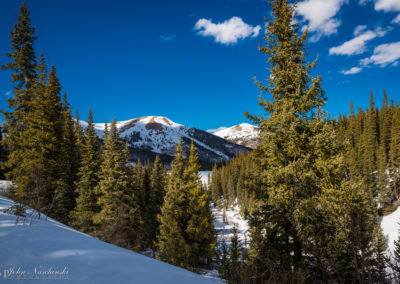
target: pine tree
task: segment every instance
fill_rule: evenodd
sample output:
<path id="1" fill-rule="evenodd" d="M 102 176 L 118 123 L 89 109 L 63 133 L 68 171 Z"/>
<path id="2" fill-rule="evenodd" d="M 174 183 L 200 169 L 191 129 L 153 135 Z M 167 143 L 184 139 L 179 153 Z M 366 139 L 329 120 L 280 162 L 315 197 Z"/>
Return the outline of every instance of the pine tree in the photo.
<path id="1" fill-rule="evenodd" d="M 390 145 L 390 157 L 389 161 L 390 169 L 390 175 L 392 179 L 392 184 L 394 195 L 398 200 L 400 189 L 400 109 L 398 108 L 393 115 L 391 135 L 392 135 Z"/>
<path id="2" fill-rule="evenodd" d="M 187 212 L 189 201 L 189 194 L 187 190 L 185 190 L 185 178 L 187 163 L 187 161 L 183 155 L 180 141 L 176 147 L 176 151 L 174 159 L 171 163 L 171 169 L 168 181 L 166 193 L 159 217 L 160 227 L 160 233 L 157 238 L 157 243 L 158 253 L 157 257 L 161 260 L 177 266 L 188 268 L 189 266 L 189 246 L 186 242 L 184 236 L 187 224 L 190 217 Z"/>
<path id="3" fill-rule="evenodd" d="M 263 166 L 263 177 L 267 180 L 268 188 L 267 196 L 271 214 L 268 219 L 273 219 L 272 223 L 281 235 L 275 249 L 280 251 L 277 261 L 280 265 L 279 270 L 288 271 L 301 269 L 303 258 L 303 249 L 301 240 L 295 220 L 298 210 L 303 210 L 302 204 L 317 194 L 318 186 L 315 182 L 314 164 L 317 156 L 311 154 L 314 148 L 313 141 L 318 133 L 314 133 L 310 125 L 321 120 L 321 108 L 326 100 L 320 85 L 321 77 L 310 78 L 309 73 L 316 63 L 306 64 L 304 52 L 307 33 L 298 35 L 299 26 L 292 23 L 295 8 L 286 1 L 271 1 L 274 17 L 273 21 L 267 21 L 265 38 L 267 42 L 267 46 L 259 48 L 261 52 L 270 55 L 269 60 L 271 73 L 268 86 L 263 86 L 259 81 L 257 84 L 262 92 L 269 92 L 272 98 L 269 102 L 260 97 L 260 104 L 271 117 L 267 119 L 253 117 L 256 122 L 260 123 L 261 129 L 260 162 Z M 273 218 L 276 213 L 280 214 Z"/>
<path id="4" fill-rule="evenodd" d="M 122 141 L 119 137 L 115 118 L 111 124 L 110 131 L 105 137 L 102 153 L 102 161 L 100 170 L 99 181 L 96 190 L 98 197 L 97 203 L 100 208 L 100 212 L 93 216 L 93 220 L 99 227 L 96 233 L 102 240 L 124 247 L 133 248 L 136 242 L 136 235 L 135 231 L 139 228 L 141 222 L 137 203 L 135 198 L 133 186 L 129 183 L 132 179 L 132 170 L 129 165 L 129 151 L 125 146 L 125 151 Z"/>
<path id="5" fill-rule="evenodd" d="M 82 152 L 82 156 L 81 165 L 78 173 L 79 179 L 76 185 L 76 195 L 78 196 L 76 200 L 76 208 L 71 213 L 71 223 L 73 227 L 87 233 L 92 233 L 95 229 L 93 222 L 93 216 L 99 212 L 99 207 L 97 204 L 97 195 L 95 191 L 99 181 L 100 159 L 99 140 L 94 128 L 92 111 L 90 109 L 89 113 L 88 120 Z"/>
<path id="6" fill-rule="evenodd" d="M 75 119 L 73 119 L 74 125 L 74 132 L 76 143 L 77 154 L 79 155 L 79 160 L 83 159 L 82 158 L 82 154 L 84 147 L 85 143 L 85 139 L 84 132 L 80 123 L 79 114 L 77 110 L 75 114 Z M 78 169 L 80 166 L 79 164 L 79 166 Z"/>
<path id="7" fill-rule="evenodd" d="M 59 194 L 56 206 L 57 210 L 58 210 L 59 220 L 65 223 L 69 223 L 69 215 L 76 205 L 76 195 L 75 186 L 78 181 L 78 171 L 80 167 L 81 158 L 80 151 L 82 149 L 78 149 L 74 126 L 74 121 L 71 114 L 71 110 L 68 104 L 66 94 L 64 94 L 63 102 L 64 106 L 64 133 L 60 162 L 62 166 L 62 172 L 60 181 L 62 185 L 58 193 Z"/>
<path id="8" fill-rule="evenodd" d="M 230 265 L 229 250 L 227 245 L 225 239 L 223 239 L 220 246 L 219 253 L 219 265 L 218 269 L 219 275 L 221 278 L 226 280 L 231 279 L 231 273 L 230 275 L 231 270 Z"/>
<path id="9" fill-rule="evenodd" d="M 376 154 L 378 147 L 378 131 L 377 112 L 376 110 L 372 92 L 371 91 L 370 98 L 370 105 L 367 112 L 367 118 L 365 122 L 365 129 L 362 137 L 363 141 L 361 147 L 363 170 L 363 174 L 365 178 L 364 186 L 373 192 L 375 197 L 378 195 L 376 181 L 375 183 L 376 160 L 377 162 Z"/>
<path id="10" fill-rule="evenodd" d="M 219 174 L 216 163 L 213 167 L 212 170 L 212 176 L 210 188 L 211 188 L 211 195 L 212 199 L 216 206 L 219 203 L 222 195 L 222 191 L 220 187 Z"/>
<path id="11" fill-rule="evenodd" d="M 229 282 L 230 283 L 237 283 L 239 277 L 241 266 L 242 261 L 241 256 L 241 245 L 240 241 L 238 237 L 238 233 L 237 224 L 234 224 L 231 241 L 230 244 L 229 253 L 230 263 L 230 267 L 231 273 L 230 271 L 231 278 Z"/>
<path id="12" fill-rule="evenodd" d="M 378 200 L 381 207 L 384 207 L 390 204 L 392 200 L 392 189 L 390 188 L 388 172 L 388 168 L 386 148 L 384 143 L 382 143 L 379 147 L 378 151 L 377 152 L 377 158 L 378 180 L 378 184 L 377 182 L 378 190 Z"/>
<path id="13" fill-rule="evenodd" d="M 165 173 L 160 159 L 158 155 L 157 155 L 152 169 L 150 178 L 151 182 L 149 198 L 149 204 L 148 208 L 149 212 L 149 224 L 151 229 L 150 240 L 153 244 L 156 241 L 156 237 L 159 233 L 159 222 L 157 217 L 161 212 L 161 208 L 163 204 L 163 200 L 165 195 Z"/>
<path id="14" fill-rule="evenodd" d="M 140 209 L 144 224 L 144 244 L 146 248 L 153 246 L 154 239 L 153 238 L 155 228 L 151 226 L 153 218 L 152 211 L 153 210 L 151 202 L 151 174 L 152 168 L 150 162 L 146 161 L 143 168 L 142 173 L 142 179 L 141 183 L 143 187 L 143 195 L 144 207 Z"/>
<path id="15" fill-rule="evenodd" d="M 28 157 L 25 147 L 23 137 L 29 115 L 32 110 L 32 100 L 35 95 L 32 86 L 36 76 L 36 58 L 33 45 L 35 40 L 37 39 L 34 35 L 35 29 L 31 24 L 29 12 L 25 0 L 20 8 L 20 13 L 17 17 L 17 22 L 14 26 L 14 30 L 10 32 L 11 38 L 11 52 L 5 54 L 10 60 L 7 64 L 0 66 L 4 69 L 12 71 L 11 78 L 11 82 L 14 83 L 13 90 L 13 96 L 8 98 L 8 105 L 9 111 L 1 110 L 7 122 L 2 126 L 7 134 L 3 139 L 2 143 L 9 152 L 8 159 L 2 167 L 10 170 L 5 177 L 18 185 L 12 193 L 15 200 L 26 204 L 33 205 L 33 190 L 32 182 L 27 182 L 29 174 L 26 172 L 24 162 Z"/>
<path id="16" fill-rule="evenodd" d="M 186 187 L 188 187 L 190 197 L 188 211 L 190 218 L 186 227 L 187 242 L 189 245 L 189 265 L 194 268 L 209 267 L 213 256 L 214 256 L 215 236 L 214 227 L 212 223 L 213 219 L 209 203 L 209 197 L 207 193 L 202 191 L 202 185 L 199 173 L 200 166 L 198 162 L 198 155 L 192 140 L 190 151 L 188 166 L 186 173 L 187 177 Z"/>
<path id="17" fill-rule="evenodd" d="M 33 116 L 31 129 L 35 129 L 38 136 L 36 141 L 41 147 L 39 154 L 42 155 L 43 168 L 42 185 L 44 205 L 49 215 L 61 221 L 67 221 L 65 217 L 68 215 L 68 209 L 72 208 L 73 204 L 68 204 L 66 209 L 63 206 L 71 202 L 71 192 L 67 192 L 64 182 L 62 178 L 65 169 L 60 161 L 64 161 L 66 153 L 64 135 L 65 137 L 65 108 L 62 103 L 61 98 L 61 86 L 53 64 L 49 73 L 49 77 L 46 92 L 38 94 L 38 99 L 33 101 L 38 112 L 35 112 Z M 30 139 L 34 139 L 34 133 Z M 69 199 L 66 201 L 62 199 Z"/>
<path id="18" fill-rule="evenodd" d="M 388 158 L 391 133 L 392 113 L 391 109 L 388 104 L 388 98 L 386 92 L 384 91 L 383 103 L 381 109 L 379 113 L 379 128 L 380 132 L 379 136 L 380 140 L 380 144 L 383 145 L 386 152 L 386 157 Z"/>
<path id="19" fill-rule="evenodd" d="M 36 75 L 36 58 L 33 45 L 37 37 L 34 36 L 35 29 L 31 24 L 30 16 L 25 0 L 20 8 L 20 15 L 17 16 L 17 22 L 14 26 L 14 30 L 10 32 L 11 38 L 11 51 L 5 55 L 12 60 L 1 67 L 3 69 L 7 69 L 13 71 L 11 82 L 16 84 L 14 87 L 14 96 L 8 99 L 9 108 L 14 109 L 11 113 L 3 112 L 7 120 L 7 130 L 8 136 L 18 134 L 13 131 L 20 131 L 23 124 L 24 117 L 30 110 L 30 103 L 34 96 L 31 88 Z M 10 144 L 13 137 L 11 136 L 10 139 Z"/>
<path id="20" fill-rule="evenodd" d="M 374 240 L 379 238 L 377 216 L 372 195 L 366 189 L 348 181 L 340 144 L 332 124 L 328 121 L 322 108 L 326 101 L 321 85 L 321 77 L 312 78 L 310 74 L 317 62 L 306 63 L 305 48 L 307 33 L 299 34 L 299 25 L 293 21 L 295 8 L 285 0 L 275 0 L 270 2 L 273 10 L 273 21 L 267 21 L 265 38 L 268 45 L 259 48 L 261 52 L 269 55 L 270 73 L 267 87 L 256 81 L 262 93 L 270 93 L 271 99 L 260 98 L 260 103 L 269 117 L 250 117 L 261 126 L 261 143 L 255 155 L 261 168 L 261 204 L 250 219 L 252 240 L 250 254 L 250 262 L 257 281 L 289 282 L 294 280 L 307 282 L 314 281 L 326 282 L 333 281 L 341 282 L 346 271 L 356 272 L 351 275 L 345 275 L 345 282 L 352 282 L 361 279 L 375 281 L 381 276 L 375 272 L 381 264 L 369 252 L 373 251 L 377 255 L 382 252 Z M 358 263 L 359 267 L 348 268 L 355 264 L 349 256 L 353 257 L 360 252 L 370 261 Z M 371 126 L 367 140 L 371 142 L 376 135 Z M 376 113 L 372 103 L 371 112 Z M 353 219 L 356 212 L 359 218 Z M 351 243 L 344 246 L 338 244 Z M 356 240 L 363 240 L 361 244 Z M 345 219 L 340 221 L 342 215 Z"/>
<path id="21" fill-rule="evenodd" d="M 15 150 L 10 157 L 9 161 L 15 158 L 21 159 L 20 163 L 10 171 L 10 175 L 15 177 L 17 185 L 12 193 L 14 198 L 25 204 L 45 213 L 50 216 L 63 221 L 64 214 L 60 213 L 56 205 L 63 197 L 61 193 L 64 187 L 61 177 L 63 170 L 60 160 L 62 160 L 64 127 L 64 108 L 60 96 L 61 86 L 57 77 L 54 65 L 47 77 L 43 54 L 40 63 L 38 66 L 38 75 L 32 82 L 31 91 L 34 95 L 30 101 L 30 112 L 25 114 L 24 121 L 24 126 L 19 135 L 20 140 L 19 149 Z"/>

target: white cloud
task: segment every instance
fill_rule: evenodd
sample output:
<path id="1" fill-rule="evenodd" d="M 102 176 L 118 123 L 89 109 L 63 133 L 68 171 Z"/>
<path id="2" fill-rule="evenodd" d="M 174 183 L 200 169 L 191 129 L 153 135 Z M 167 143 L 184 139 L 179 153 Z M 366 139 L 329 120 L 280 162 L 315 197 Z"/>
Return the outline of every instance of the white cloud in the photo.
<path id="1" fill-rule="evenodd" d="M 359 62 L 364 66 L 366 66 L 371 64 L 375 65 L 379 65 L 380 67 L 384 67 L 390 64 L 394 65 L 395 67 L 398 63 L 399 58 L 400 60 L 400 41 L 396 42 L 387 44 L 382 44 L 376 47 L 372 56 L 368 58 L 363 59 Z"/>
<path id="2" fill-rule="evenodd" d="M 161 35 L 160 38 L 161 41 L 167 41 L 167 42 L 172 40 L 176 38 L 176 36 L 174 35 Z"/>
<path id="3" fill-rule="evenodd" d="M 400 14 L 398 14 L 397 17 L 392 20 L 392 23 L 400 24 Z"/>
<path id="4" fill-rule="evenodd" d="M 312 41 L 317 41 L 323 36 L 328 36 L 337 33 L 337 30 L 341 23 L 340 20 L 334 18 L 339 11 L 341 7 L 345 0 L 305 0 L 298 3 L 296 10 L 299 15 L 301 15 L 304 21 L 308 22 L 309 27 L 309 31 L 315 34 L 309 39 Z"/>
<path id="5" fill-rule="evenodd" d="M 194 27 L 195 30 L 198 30 L 198 34 L 199 34 L 205 37 L 210 36 L 214 37 L 215 42 L 221 43 L 227 45 L 232 44 L 236 44 L 240 39 L 244 39 L 248 37 L 258 37 L 261 27 L 260 25 L 252 26 L 246 23 L 239 17 L 232 17 L 232 18 L 221 23 L 213 23 L 212 20 L 205 19 L 203 18 L 198 20 Z"/>
<path id="6" fill-rule="evenodd" d="M 400 1 L 398 0 L 377 0 L 375 3 L 375 10 L 380 11 L 378 10 L 382 10 L 385 12 L 396 11 L 400 11 Z"/>
<path id="7" fill-rule="evenodd" d="M 371 40 L 377 37 L 383 37 L 387 32 L 380 28 L 378 28 L 374 31 L 370 30 L 365 31 L 366 26 L 359 26 L 355 29 L 354 34 L 356 37 L 350 40 L 345 42 L 339 46 L 330 48 L 329 54 L 340 55 L 350 55 L 361 54 L 366 51 L 366 43 Z"/>
<path id="8" fill-rule="evenodd" d="M 7 91 L 5 94 L 5 96 L 10 96 L 12 93 L 12 91 Z"/>
<path id="9" fill-rule="evenodd" d="M 365 31 L 367 27 L 366 25 L 360 25 L 358 26 L 357 26 L 354 32 L 354 36 L 358 36 L 359 35 Z"/>
<path id="10" fill-rule="evenodd" d="M 353 67 L 348 70 L 341 71 L 342 74 L 347 75 L 360 73 L 362 70 L 362 68 L 360 67 Z"/>

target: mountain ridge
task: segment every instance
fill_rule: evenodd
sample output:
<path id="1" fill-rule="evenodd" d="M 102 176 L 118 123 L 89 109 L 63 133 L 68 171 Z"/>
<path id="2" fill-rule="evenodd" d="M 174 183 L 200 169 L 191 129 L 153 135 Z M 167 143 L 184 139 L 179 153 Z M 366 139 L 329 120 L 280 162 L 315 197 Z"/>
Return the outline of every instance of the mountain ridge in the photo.
<path id="1" fill-rule="evenodd" d="M 231 127 L 221 127 L 217 129 L 218 130 L 212 133 L 217 136 L 227 140 L 233 143 L 247 147 L 253 149 L 257 147 L 259 143 L 259 127 L 257 126 L 246 123 L 240 123 L 242 124 L 235 125 Z"/>
<path id="2" fill-rule="evenodd" d="M 199 154 L 199 161 L 203 168 L 209 168 L 215 163 L 221 163 L 231 159 L 240 152 L 247 153 L 252 150 L 245 146 L 235 144 L 225 139 L 202 130 L 192 127 L 188 127 L 173 121 L 163 116 L 145 116 L 117 122 L 117 128 L 121 136 L 127 141 L 131 151 L 131 159 L 136 162 L 139 158 L 142 161 L 153 161 L 158 154 L 164 163 L 168 164 L 172 161 L 176 146 L 180 139 L 182 144 L 184 154 L 188 157 L 191 141 L 193 141 Z M 104 135 L 105 123 L 94 123 L 94 127 L 97 133 L 101 137 Z M 80 124 L 83 128 L 87 128 L 87 123 L 80 120 Z"/>

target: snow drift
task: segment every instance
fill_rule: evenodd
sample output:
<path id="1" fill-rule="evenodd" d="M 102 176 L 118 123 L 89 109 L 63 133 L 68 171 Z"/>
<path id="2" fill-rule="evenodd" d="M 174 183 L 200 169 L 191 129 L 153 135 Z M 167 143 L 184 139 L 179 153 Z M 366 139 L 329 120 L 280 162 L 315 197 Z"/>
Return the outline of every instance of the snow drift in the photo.
<path id="1" fill-rule="evenodd" d="M 42 215 L 42 219 L 28 218 L 20 218 L 10 213 L 5 213 L 4 209 L 8 208 L 15 203 L 11 200 L 0 196 L 0 283 L 7 283 L 65 283 L 102 283 L 106 284 L 113 283 L 194 283 L 215 283 L 205 277 L 145 256 L 101 241 L 88 235 L 79 232 L 69 227 Z M 26 279 L 21 282 L 15 279 Z"/>

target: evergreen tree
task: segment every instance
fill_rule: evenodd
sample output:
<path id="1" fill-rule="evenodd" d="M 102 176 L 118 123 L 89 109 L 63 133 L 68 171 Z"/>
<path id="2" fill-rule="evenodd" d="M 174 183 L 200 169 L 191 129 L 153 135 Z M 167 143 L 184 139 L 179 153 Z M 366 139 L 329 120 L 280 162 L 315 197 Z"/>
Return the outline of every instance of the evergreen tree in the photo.
<path id="1" fill-rule="evenodd" d="M 185 240 L 185 230 L 190 216 L 188 216 L 187 210 L 189 202 L 189 194 L 185 187 L 185 176 L 187 164 L 187 161 L 183 155 L 180 141 L 176 147 L 176 151 L 174 159 L 171 163 L 171 169 L 168 181 L 166 193 L 159 217 L 160 227 L 160 233 L 157 238 L 157 243 L 158 253 L 157 257 L 161 260 L 177 266 L 188 268 L 189 266 L 189 246 Z"/>
<path id="2" fill-rule="evenodd" d="M 61 193 L 64 187 L 61 177 L 63 170 L 60 160 L 62 160 L 64 128 L 64 108 L 60 96 L 61 87 L 53 65 L 48 76 L 45 65 L 43 54 L 38 69 L 38 76 L 32 81 L 31 91 L 34 95 L 30 102 L 30 112 L 25 114 L 24 125 L 19 134 L 20 142 L 18 148 L 10 157 L 9 161 L 15 158 L 21 159 L 20 163 L 9 172 L 10 176 L 14 176 L 17 185 L 12 192 L 13 197 L 17 200 L 59 220 L 66 221 L 62 218 L 66 215 L 58 210 L 57 205 L 63 197 Z"/>
<path id="3" fill-rule="evenodd" d="M 392 135 L 390 145 L 390 173 L 392 180 L 392 185 L 394 194 L 397 200 L 398 199 L 400 190 L 400 108 L 397 108 L 393 115 L 391 135 Z"/>
<path id="4" fill-rule="evenodd" d="M 122 141 L 119 137 L 115 118 L 111 124 L 110 131 L 105 137 L 102 153 L 102 161 L 100 170 L 99 181 L 96 190 L 98 197 L 97 203 L 100 208 L 100 212 L 93 216 L 93 221 L 100 227 L 96 233 L 102 240 L 113 243 L 117 245 L 129 248 L 134 248 L 136 241 L 136 235 L 135 231 L 139 229 L 141 222 L 132 184 L 128 183 L 131 181 L 132 170 L 129 165 L 129 151 L 123 145 Z"/>
<path id="5" fill-rule="evenodd" d="M 382 145 L 381 143 L 377 152 L 377 158 L 378 180 L 378 184 L 377 182 L 378 190 L 378 201 L 381 207 L 389 206 L 392 200 L 392 191 L 389 183 L 388 168 L 386 148 L 384 143 L 382 143 Z"/>
<path id="6" fill-rule="evenodd" d="M 92 111 L 90 109 L 89 113 L 88 120 L 82 152 L 82 156 L 81 165 L 78 172 L 79 179 L 76 184 L 76 195 L 78 196 L 76 200 L 76 208 L 71 213 L 71 223 L 73 227 L 87 233 L 92 233 L 95 229 L 93 222 L 93 216 L 99 212 L 99 207 L 97 204 L 97 195 L 95 191 L 99 180 L 100 160 L 99 140 L 94 128 Z"/>
<path id="7" fill-rule="evenodd" d="M 199 169 L 197 153 L 192 142 L 189 161 L 183 156 L 181 143 L 179 142 L 176 149 L 175 157 L 171 164 L 171 169 L 168 181 L 166 193 L 159 217 L 160 225 L 160 233 L 158 237 L 157 246 L 159 250 L 158 258 L 172 264 L 194 270 L 204 267 L 209 267 L 214 253 L 215 238 L 214 229 L 212 222 L 212 217 L 208 201 L 208 195 L 201 190 L 201 181 L 198 173 Z"/>
<path id="8" fill-rule="evenodd" d="M 316 62 L 306 63 L 305 48 L 307 33 L 299 34 L 299 25 L 293 21 L 295 6 L 291 5 L 285 0 L 275 0 L 270 2 L 273 10 L 273 21 L 267 21 L 265 38 L 268 45 L 259 48 L 261 52 L 269 55 L 270 73 L 267 87 L 257 82 L 261 92 L 271 94 L 269 101 L 260 96 L 260 103 L 269 117 L 250 117 L 261 126 L 261 143 L 256 153 L 261 169 L 261 205 L 252 215 L 250 263 L 257 280 L 261 283 L 266 281 L 285 282 L 290 280 L 327 282 L 331 281 L 352 282 L 362 279 L 375 282 L 381 276 L 376 272 L 382 263 L 378 263 L 377 255 L 381 254 L 381 248 L 374 240 L 379 239 L 378 223 L 373 199 L 368 190 L 348 181 L 340 144 L 332 124 L 328 121 L 322 108 L 325 104 L 326 99 L 320 83 L 321 77 L 311 78 L 310 73 Z M 376 134 L 372 126 L 365 141 L 375 142 Z M 350 242 L 345 248 L 338 244 Z M 357 211 L 359 215 L 357 219 L 352 219 Z M 341 216 L 345 217 L 344 222 L 339 221 Z M 363 256 L 369 259 L 362 263 Z M 375 111 L 372 102 L 371 113 Z M 354 274 L 348 275 L 348 270 Z M 362 240 L 361 244 L 355 240 Z M 355 256 L 357 261 L 353 262 Z"/>
<path id="9" fill-rule="evenodd" d="M 198 155 L 192 140 L 190 151 L 188 166 L 186 173 L 187 177 L 186 187 L 188 187 L 190 196 L 188 211 L 190 218 L 186 227 L 187 242 L 189 245 L 189 265 L 194 268 L 197 268 L 210 266 L 213 255 L 214 257 L 215 235 L 213 223 L 212 224 L 213 219 L 209 203 L 209 197 L 207 193 L 202 191 L 202 185 L 199 173 L 200 166 L 198 162 Z"/>
<path id="10" fill-rule="evenodd" d="M 231 279 L 231 275 L 230 274 L 231 270 L 230 267 L 229 250 L 227 245 L 225 239 L 223 239 L 220 246 L 219 253 L 219 265 L 218 269 L 219 275 L 221 278 L 226 280 Z"/>
<path id="11" fill-rule="evenodd" d="M 77 110 L 75 114 L 75 119 L 73 119 L 74 125 L 73 123 L 74 128 L 74 132 L 76 143 L 77 154 L 79 155 L 79 160 L 83 159 L 82 158 L 82 153 L 85 146 L 85 139 L 84 132 L 81 125 L 80 124 L 79 114 Z M 79 164 L 79 166 L 78 169 L 80 166 Z"/>
<path id="12" fill-rule="evenodd" d="M 81 158 L 76 139 L 74 127 L 74 121 L 71 114 L 71 110 L 67 102 L 66 94 L 64 94 L 63 102 L 64 106 L 64 134 L 60 163 L 62 166 L 61 182 L 62 186 L 58 193 L 58 198 L 56 206 L 57 210 L 58 210 L 59 220 L 65 223 L 69 223 L 69 215 L 76 205 L 76 197 L 75 186 L 78 181 L 78 171 L 80 166 Z"/>
<path id="13" fill-rule="evenodd" d="M 238 235 L 237 224 L 234 224 L 231 241 L 230 244 L 229 253 L 230 263 L 230 267 L 231 273 L 230 271 L 231 278 L 229 282 L 232 283 L 238 283 L 240 272 L 242 260 L 241 255 L 241 244 L 239 240 Z"/>
<path id="14" fill-rule="evenodd" d="M 30 117 L 29 113 L 32 111 L 32 99 L 35 95 L 32 86 L 36 76 L 36 58 L 33 45 L 35 40 L 37 39 L 34 35 L 35 29 L 31 24 L 29 12 L 25 0 L 20 8 L 20 13 L 17 17 L 17 22 L 14 26 L 14 30 L 10 32 L 11 38 L 11 52 L 5 54 L 10 60 L 7 64 L 0 66 L 11 71 L 11 82 L 14 83 L 13 90 L 13 95 L 7 99 L 9 111 L 1 110 L 7 122 L 2 126 L 7 134 L 3 139 L 2 143 L 10 153 L 7 160 L 2 168 L 10 169 L 5 177 L 18 185 L 15 190 L 11 192 L 15 200 L 32 206 L 34 202 L 32 182 L 27 182 L 30 174 L 26 172 L 25 161 L 29 156 L 26 152 L 26 147 L 21 144 L 25 143 L 23 136 L 27 125 L 27 121 Z"/>
<path id="15" fill-rule="evenodd" d="M 161 208 L 163 204 L 163 200 L 165 195 L 165 172 L 159 156 L 157 155 L 154 163 L 150 178 L 151 182 L 149 198 L 150 199 L 148 209 L 150 212 L 149 224 L 152 229 L 151 231 L 150 240 L 152 243 L 156 241 L 156 237 L 159 233 L 159 222 L 157 217 L 161 212 Z"/>
<path id="16" fill-rule="evenodd" d="M 71 199 L 73 190 L 72 188 L 67 188 L 63 176 L 65 169 L 61 161 L 65 162 L 65 155 L 72 154 L 67 152 L 65 141 L 65 114 L 66 110 L 61 100 L 61 86 L 54 66 L 52 66 L 49 75 L 47 87 L 45 93 L 39 92 L 38 99 L 33 101 L 36 108 L 40 111 L 33 113 L 38 116 L 33 117 L 31 128 L 36 130 L 38 137 L 36 142 L 43 148 L 38 151 L 42 155 L 43 165 L 42 187 L 44 199 L 44 206 L 46 207 L 49 215 L 57 219 L 66 222 L 69 211 L 73 206 Z M 30 138 L 34 140 L 34 133 Z"/>
<path id="17" fill-rule="evenodd" d="M 222 195 L 222 191 L 220 187 L 220 183 L 218 173 L 217 165 L 215 163 L 212 169 L 212 176 L 210 188 L 211 193 L 211 197 L 214 203 L 215 203 L 217 206 L 220 201 Z"/>
<path id="18" fill-rule="evenodd" d="M 33 45 L 37 37 L 34 36 L 35 29 L 31 24 L 30 16 L 25 0 L 20 8 L 20 13 L 17 17 L 17 22 L 14 26 L 14 30 L 10 32 L 11 38 L 11 52 L 5 54 L 11 61 L 4 65 L 2 65 L 2 69 L 7 69 L 12 71 L 11 82 L 16 84 L 14 87 L 14 96 L 8 99 L 8 107 L 14 110 L 11 112 L 3 112 L 7 121 L 7 130 L 8 136 L 12 135 L 16 135 L 23 125 L 25 115 L 31 111 L 30 104 L 34 96 L 31 88 L 36 75 L 36 58 Z M 9 143 L 12 143 L 11 139 L 14 136 L 10 136 Z"/>
<path id="19" fill-rule="evenodd" d="M 376 154 L 378 147 L 378 131 L 377 112 L 376 110 L 372 92 L 371 91 L 370 98 L 370 105 L 367 112 L 367 118 L 365 122 L 365 130 L 362 137 L 363 141 L 361 146 L 362 162 L 363 166 L 362 168 L 365 179 L 363 179 L 365 187 L 373 192 L 374 196 L 378 196 L 376 181 L 375 177 L 376 163 Z"/>

